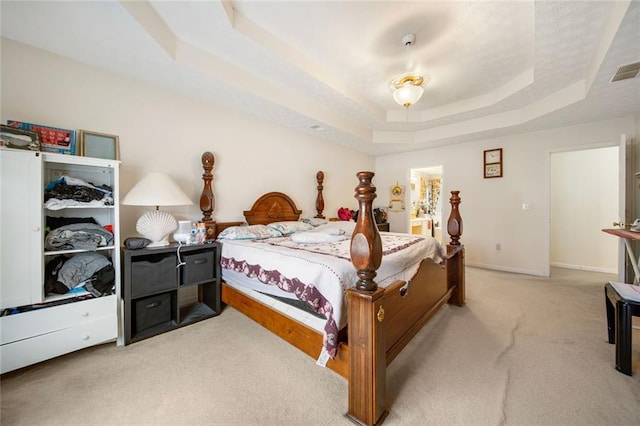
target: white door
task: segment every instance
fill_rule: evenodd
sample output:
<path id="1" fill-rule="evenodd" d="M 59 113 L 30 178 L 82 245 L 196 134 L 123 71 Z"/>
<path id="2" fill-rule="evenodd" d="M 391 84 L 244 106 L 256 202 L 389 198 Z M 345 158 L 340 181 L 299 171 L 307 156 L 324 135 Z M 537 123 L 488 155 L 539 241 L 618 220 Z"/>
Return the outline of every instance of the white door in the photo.
<path id="1" fill-rule="evenodd" d="M 42 216 L 42 157 L 39 153 L 28 151 L 0 149 L 0 308 L 14 307 L 42 302 L 43 296 L 42 247 L 43 243 Z"/>
<path id="2" fill-rule="evenodd" d="M 629 224 L 633 222 L 630 190 L 634 186 L 629 184 L 633 177 L 630 172 L 632 155 L 631 146 L 625 134 L 620 135 L 619 154 L 619 195 L 618 218 L 620 224 Z M 634 272 L 632 268 L 628 268 L 627 265 L 631 266 L 632 262 L 627 263 L 627 251 L 625 245 L 625 239 L 619 238 L 618 253 L 618 280 L 621 282 L 634 282 Z M 631 250 L 628 255 L 633 256 Z"/>

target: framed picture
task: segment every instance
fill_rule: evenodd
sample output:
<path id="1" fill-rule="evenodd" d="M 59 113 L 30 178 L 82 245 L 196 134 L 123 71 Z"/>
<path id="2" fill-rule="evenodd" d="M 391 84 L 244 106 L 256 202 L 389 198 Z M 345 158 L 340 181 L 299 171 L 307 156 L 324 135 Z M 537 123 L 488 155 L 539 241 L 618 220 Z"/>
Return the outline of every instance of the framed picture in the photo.
<path id="1" fill-rule="evenodd" d="M 101 133 L 83 130 L 79 131 L 80 148 L 79 155 L 89 157 L 100 158 L 114 160 L 119 160 L 119 136 Z"/>
<path id="2" fill-rule="evenodd" d="M 8 119 L 7 123 L 9 127 L 15 128 L 37 133 L 40 141 L 40 150 L 44 152 L 50 152 L 71 155 L 75 155 L 76 145 L 76 132 L 73 130 L 23 122 Z"/>
<path id="3" fill-rule="evenodd" d="M 402 186 L 398 184 L 392 186 L 390 190 L 391 198 L 393 200 L 402 200 L 404 197 L 404 186 Z"/>
<path id="4" fill-rule="evenodd" d="M 485 167 L 484 178 L 502 177 L 502 168 L 500 164 L 486 164 Z"/>
<path id="5" fill-rule="evenodd" d="M 397 182 L 395 185 L 391 186 L 390 191 L 390 203 L 388 207 L 390 211 L 395 212 L 399 212 L 405 210 L 404 203 L 404 197 L 405 187 L 400 185 Z"/>
<path id="6" fill-rule="evenodd" d="M 502 148 L 495 148 L 497 149 L 484 150 L 484 178 L 494 178 L 503 176 L 503 155 Z"/>
<path id="7" fill-rule="evenodd" d="M 0 125 L 0 145 L 8 148 L 35 151 L 40 151 L 40 139 L 38 133 L 5 125 Z"/>

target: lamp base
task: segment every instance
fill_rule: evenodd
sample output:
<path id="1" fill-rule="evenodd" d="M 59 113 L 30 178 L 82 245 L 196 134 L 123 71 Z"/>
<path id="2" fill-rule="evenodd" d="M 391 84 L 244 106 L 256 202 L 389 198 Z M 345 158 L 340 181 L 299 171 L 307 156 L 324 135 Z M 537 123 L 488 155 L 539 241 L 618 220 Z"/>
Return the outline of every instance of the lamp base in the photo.
<path id="1" fill-rule="evenodd" d="M 146 247 L 159 247 L 168 246 L 170 243 L 167 237 L 166 236 L 163 240 L 155 242 L 153 242 L 147 245 Z"/>
<path id="2" fill-rule="evenodd" d="M 174 217 L 170 214 L 166 212 L 158 210 L 154 210 L 146 213 L 140 217 L 136 224 L 136 230 L 143 236 L 152 241 L 147 247 L 156 247 L 169 245 L 168 236 L 177 229 L 177 223 Z"/>

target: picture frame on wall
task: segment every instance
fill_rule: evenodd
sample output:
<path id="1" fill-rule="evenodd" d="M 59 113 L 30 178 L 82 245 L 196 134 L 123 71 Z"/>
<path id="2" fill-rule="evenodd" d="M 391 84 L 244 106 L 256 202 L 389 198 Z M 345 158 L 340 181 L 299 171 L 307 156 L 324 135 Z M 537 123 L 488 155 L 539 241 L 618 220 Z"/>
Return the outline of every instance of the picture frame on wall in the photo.
<path id="1" fill-rule="evenodd" d="M 113 160 L 120 160 L 119 149 L 119 136 L 108 134 L 84 130 L 79 130 L 79 147 L 80 145 L 79 155 L 81 156 L 99 158 Z"/>
<path id="2" fill-rule="evenodd" d="M 484 173 L 484 178 L 494 178 L 503 177 L 503 153 L 502 148 L 496 148 L 494 149 L 484 150 L 484 167 L 483 165 Z"/>
<path id="3" fill-rule="evenodd" d="M 489 164 L 485 165 L 485 170 L 484 177 L 487 178 L 502 177 L 502 169 L 500 164 Z"/>
<path id="4" fill-rule="evenodd" d="M 405 187 L 396 183 L 395 185 L 391 186 L 390 191 L 390 202 L 388 207 L 390 211 L 395 212 L 399 212 L 405 210 L 404 201 L 404 197 Z"/>
<path id="5" fill-rule="evenodd" d="M 40 141 L 38 133 L 13 127 L 5 125 L 0 125 L 0 146 L 15 149 L 35 151 L 40 151 Z"/>

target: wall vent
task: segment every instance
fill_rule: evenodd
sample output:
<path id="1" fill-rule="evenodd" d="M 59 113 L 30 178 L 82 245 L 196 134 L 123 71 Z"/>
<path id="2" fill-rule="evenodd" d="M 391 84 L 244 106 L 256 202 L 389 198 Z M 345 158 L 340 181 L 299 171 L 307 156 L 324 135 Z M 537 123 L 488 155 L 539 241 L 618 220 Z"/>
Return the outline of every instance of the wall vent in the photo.
<path id="1" fill-rule="evenodd" d="M 640 62 L 624 65 L 619 67 L 616 73 L 611 80 L 611 82 L 634 78 L 640 73 Z"/>

